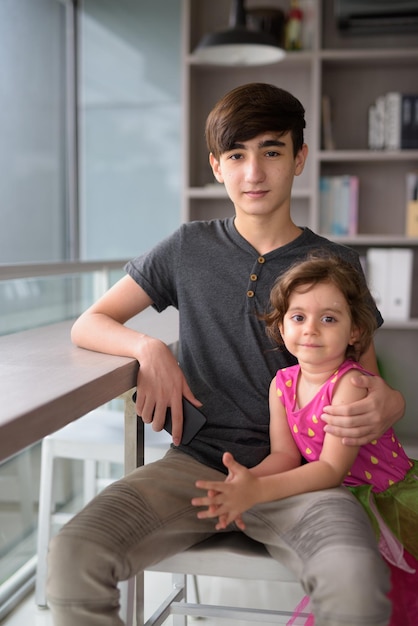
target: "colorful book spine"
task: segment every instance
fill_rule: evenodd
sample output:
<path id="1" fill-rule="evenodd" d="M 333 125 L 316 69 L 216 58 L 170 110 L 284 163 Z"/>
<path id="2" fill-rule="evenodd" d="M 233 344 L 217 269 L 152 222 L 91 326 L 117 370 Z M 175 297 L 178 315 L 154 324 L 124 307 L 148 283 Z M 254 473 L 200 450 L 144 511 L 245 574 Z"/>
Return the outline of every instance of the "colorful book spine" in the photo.
<path id="1" fill-rule="evenodd" d="M 406 175 L 406 228 L 405 230 L 406 236 L 411 237 L 418 238 L 418 171 L 416 172 L 408 172 Z"/>
<path id="2" fill-rule="evenodd" d="M 358 209 L 359 187 L 359 180 L 357 176 L 347 175 L 339 176 L 324 176 L 320 178 L 320 229 L 322 233 L 340 236 L 353 236 L 357 234 L 358 228 Z"/>

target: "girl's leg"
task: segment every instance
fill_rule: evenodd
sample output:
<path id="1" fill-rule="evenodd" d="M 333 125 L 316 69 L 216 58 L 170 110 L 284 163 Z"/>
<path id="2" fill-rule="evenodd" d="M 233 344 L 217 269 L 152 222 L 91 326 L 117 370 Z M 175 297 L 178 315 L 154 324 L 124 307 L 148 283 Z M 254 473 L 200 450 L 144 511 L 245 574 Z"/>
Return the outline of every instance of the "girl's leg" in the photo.
<path id="1" fill-rule="evenodd" d="M 367 517 L 361 506 L 347 490 L 342 488 L 310 493 L 255 507 L 243 516 L 247 528 L 246 534 L 265 544 L 272 556 L 286 565 L 296 573 L 312 602 L 312 609 L 315 615 L 315 626 L 388 626 L 390 618 L 391 608 L 387 595 L 389 588 L 389 571 L 379 554 L 376 541 Z"/>

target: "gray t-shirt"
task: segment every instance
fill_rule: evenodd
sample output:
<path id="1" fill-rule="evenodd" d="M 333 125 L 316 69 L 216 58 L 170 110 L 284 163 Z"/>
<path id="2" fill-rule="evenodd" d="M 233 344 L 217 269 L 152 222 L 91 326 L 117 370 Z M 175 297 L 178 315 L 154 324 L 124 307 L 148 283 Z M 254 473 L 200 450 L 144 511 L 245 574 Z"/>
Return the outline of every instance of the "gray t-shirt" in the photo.
<path id="1" fill-rule="evenodd" d="M 233 218 L 221 220 L 191 222 L 183 225 L 149 252 L 129 262 L 124 269 L 145 291 L 153 301 L 155 309 L 160 312 L 171 305 L 179 310 L 179 363 L 194 394 L 203 404 L 202 409 L 207 418 L 207 423 L 189 445 L 179 447 L 198 460 L 221 471 L 226 471 L 221 460 L 223 452 L 228 451 L 243 465 L 251 467 L 259 463 L 269 452 L 269 417 L 268 394 L 270 381 L 278 369 L 296 363 L 295 358 L 283 349 L 277 349 L 267 337 L 264 324 L 257 316 L 268 309 L 270 290 L 277 277 L 291 265 L 315 249 L 329 249 L 356 265 L 363 276 L 357 253 L 349 248 L 333 243 L 305 228 L 300 236 L 293 241 L 262 256 L 236 231 Z M 379 326 L 383 320 L 376 309 Z"/>

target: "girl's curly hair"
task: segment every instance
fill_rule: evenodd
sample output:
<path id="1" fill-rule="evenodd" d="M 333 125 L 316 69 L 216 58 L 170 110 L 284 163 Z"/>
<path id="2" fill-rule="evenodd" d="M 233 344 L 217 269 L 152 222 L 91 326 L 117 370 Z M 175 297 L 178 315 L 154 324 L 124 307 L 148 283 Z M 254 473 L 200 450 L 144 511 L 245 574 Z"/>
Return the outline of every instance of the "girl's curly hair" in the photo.
<path id="1" fill-rule="evenodd" d="M 377 321 L 372 306 L 373 301 L 366 284 L 356 268 L 348 262 L 333 254 L 319 251 L 311 253 L 305 260 L 296 263 L 277 279 L 272 288 L 270 295 L 270 311 L 261 317 L 266 323 L 266 331 L 269 337 L 280 346 L 284 345 L 279 328 L 289 307 L 289 299 L 294 290 L 304 288 L 308 291 L 316 284 L 327 282 L 334 284 L 342 293 L 347 302 L 353 325 L 359 332 L 358 339 L 353 346 L 349 345 L 347 348 L 346 357 L 356 360 L 366 351 L 370 344 L 377 326 Z"/>

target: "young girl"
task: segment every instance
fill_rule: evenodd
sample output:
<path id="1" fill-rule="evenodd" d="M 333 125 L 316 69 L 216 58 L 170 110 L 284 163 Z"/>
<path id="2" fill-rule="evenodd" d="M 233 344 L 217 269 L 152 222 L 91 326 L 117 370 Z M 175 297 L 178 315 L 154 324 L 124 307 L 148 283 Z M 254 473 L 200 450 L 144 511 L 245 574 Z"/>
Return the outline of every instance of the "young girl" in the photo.
<path id="1" fill-rule="evenodd" d="M 197 486 L 208 491 L 207 496 L 193 499 L 193 504 L 209 507 L 197 514 L 199 518 L 218 517 L 217 529 L 223 529 L 234 520 L 241 530 L 245 529 L 242 513 L 256 504 L 284 498 L 305 492 L 335 487 L 342 483 L 349 488 L 365 508 L 378 538 L 381 553 L 391 568 L 393 609 L 390 626 L 416 626 L 418 613 L 418 462 L 409 460 L 391 428 L 379 439 L 361 447 L 344 446 L 340 439 L 326 432 L 321 417 L 325 405 L 352 402 L 363 397 L 365 392 L 353 382 L 357 372 L 373 375 L 362 368 L 357 361 L 371 343 L 376 323 L 370 304 L 370 296 L 360 288 L 357 271 L 349 264 L 333 257 L 317 254 L 290 268 L 275 284 L 271 293 L 271 312 L 265 316 L 268 334 L 297 358 L 298 364 L 278 371 L 270 386 L 270 424 L 271 452 L 267 460 L 269 474 L 246 468 L 237 463 L 229 452 L 224 454 L 224 463 L 228 470 L 226 482 L 197 481 Z M 289 469 L 274 474 L 275 458 L 287 456 Z"/>

